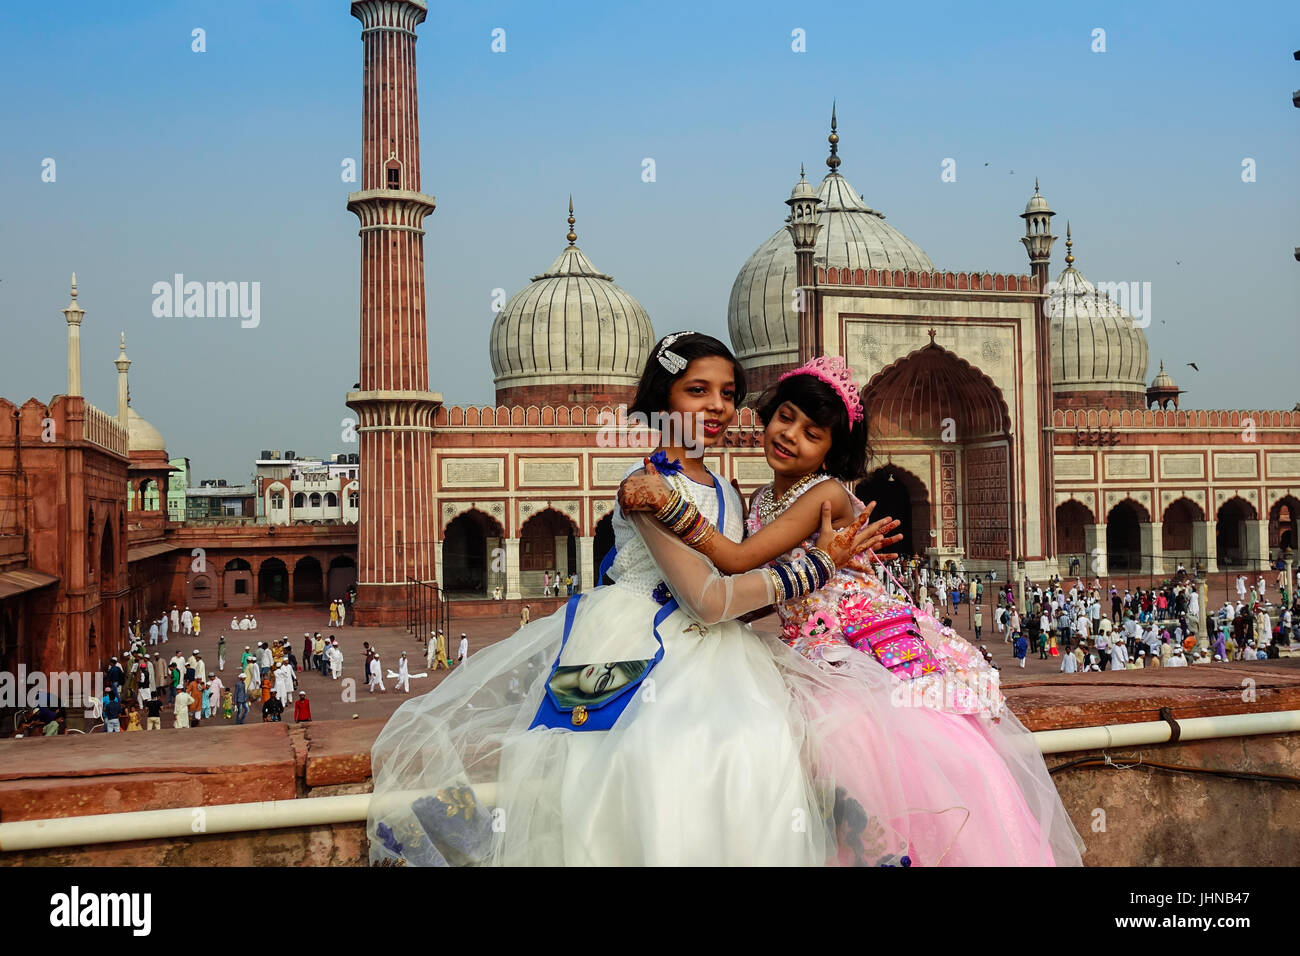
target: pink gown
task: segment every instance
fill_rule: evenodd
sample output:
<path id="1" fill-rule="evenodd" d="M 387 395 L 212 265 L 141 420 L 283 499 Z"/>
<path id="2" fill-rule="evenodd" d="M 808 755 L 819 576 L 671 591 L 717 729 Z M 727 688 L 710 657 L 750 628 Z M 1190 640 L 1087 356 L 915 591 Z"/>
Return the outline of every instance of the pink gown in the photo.
<path id="1" fill-rule="evenodd" d="M 880 828 L 906 839 L 909 866 L 1027 866 L 1080 865 L 1083 845 L 1064 808 L 1033 736 L 1004 704 L 997 673 L 971 644 L 924 612 L 888 594 L 874 574 L 843 567 L 825 587 L 804 598 L 777 604 L 785 643 L 832 676 L 820 702 L 823 731 L 817 771 L 836 784 L 839 831 L 840 863 L 852 864 L 869 858 Z M 868 613 L 912 608 L 933 658 L 923 674 L 904 680 L 866 651 L 856 650 L 845 636 L 844 623 Z M 756 494 L 748 523 L 750 534 L 761 528 Z M 853 829 L 854 815 L 865 823 L 873 810 L 873 828 Z M 856 514 L 865 507 L 850 494 Z M 815 545 L 815 534 L 802 547 Z"/>

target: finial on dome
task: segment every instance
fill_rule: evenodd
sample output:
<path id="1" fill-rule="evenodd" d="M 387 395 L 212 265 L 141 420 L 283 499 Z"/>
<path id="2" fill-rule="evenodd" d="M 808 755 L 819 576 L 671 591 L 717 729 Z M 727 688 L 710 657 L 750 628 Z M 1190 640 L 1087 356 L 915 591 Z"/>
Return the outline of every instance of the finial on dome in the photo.
<path id="1" fill-rule="evenodd" d="M 123 352 L 125 351 L 125 332 L 122 330 L 120 338 L 120 351 Z"/>
<path id="2" fill-rule="evenodd" d="M 569 225 L 569 231 L 566 237 L 570 245 L 574 245 L 577 237 L 574 230 L 574 226 L 576 221 L 573 214 L 573 203 L 572 196 L 570 193 L 569 202 L 569 215 L 567 221 Z"/>
<path id="3" fill-rule="evenodd" d="M 1071 229 L 1069 221 L 1067 219 L 1067 238 L 1066 242 L 1067 252 L 1065 259 L 1066 265 L 1071 267 L 1076 258 L 1071 253 L 1072 243 Z"/>
<path id="4" fill-rule="evenodd" d="M 803 162 L 801 162 L 801 180 L 805 179 L 805 167 Z"/>
<path id="5" fill-rule="evenodd" d="M 1035 179 L 1035 195 L 1039 195 L 1039 181 L 1037 176 Z"/>
<path id="6" fill-rule="evenodd" d="M 71 276 L 71 298 L 75 301 L 77 297 L 77 281 L 75 272 L 73 272 Z"/>
<path id="7" fill-rule="evenodd" d="M 833 99 L 832 117 L 831 122 L 831 132 L 828 137 L 828 141 L 830 145 L 830 154 L 827 159 L 826 162 L 832 173 L 836 173 L 841 161 L 837 154 L 839 138 L 837 132 L 836 105 Z"/>

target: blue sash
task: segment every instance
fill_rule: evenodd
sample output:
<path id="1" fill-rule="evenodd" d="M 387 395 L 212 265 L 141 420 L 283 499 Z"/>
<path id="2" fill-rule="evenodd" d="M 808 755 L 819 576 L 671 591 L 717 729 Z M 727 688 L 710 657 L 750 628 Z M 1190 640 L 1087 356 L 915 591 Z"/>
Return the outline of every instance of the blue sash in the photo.
<path id="1" fill-rule="evenodd" d="M 583 731 L 611 729 L 628 705 L 637 689 L 664 655 L 663 641 L 659 631 L 660 625 L 680 607 L 674 597 L 660 607 L 653 620 L 653 632 L 658 648 L 652 660 L 597 663 L 596 669 L 612 672 L 614 666 L 632 679 L 611 693 L 578 691 L 571 693 L 557 684 L 557 674 L 567 682 L 569 678 L 577 679 L 593 666 L 589 664 L 566 668 L 561 676 L 560 660 L 570 635 L 578 603 L 585 595 L 572 595 L 566 604 L 564 628 L 561 647 L 546 682 L 544 696 L 530 728 L 542 727 Z M 722 481 L 710 472 L 718 500 L 718 529 L 723 528 L 726 512 Z M 617 549 L 611 548 L 601 566 L 599 580 L 613 563 Z"/>

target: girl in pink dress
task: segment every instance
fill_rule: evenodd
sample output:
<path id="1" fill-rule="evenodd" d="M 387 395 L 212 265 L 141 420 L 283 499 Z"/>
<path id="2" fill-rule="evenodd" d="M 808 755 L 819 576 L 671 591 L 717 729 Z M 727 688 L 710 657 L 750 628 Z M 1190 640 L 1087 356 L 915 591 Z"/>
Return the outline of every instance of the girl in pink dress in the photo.
<path id="1" fill-rule="evenodd" d="M 801 598 L 777 601 L 784 642 L 832 676 L 821 701 L 822 746 L 817 756 L 818 772 L 836 785 L 840 843 L 840 862 L 851 863 L 871 857 L 872 832 L 852 828 L 853 807 L 880 809 L 882 780 L 903 794 L 903 809 L 895 800 L 885 822 L 892 831 L 907 835 L 909 865 L 1081 865 L 1082 843 L 1061 802 L 1033 737 L 1006 707 L 996 674 L 976 648 L 908 601 L 888 594 L 864 554 L 858 564 L 838 570 L 823 587 Z M 864 418 L 856 388 L 841 358 L 818 359 L 783 376 L 758 407 L 765 425 L 764 450 L 776 479 L 752 497 L 746 539 L 740 545 L 713 534 L 698 547 L 724 574 L 736 573 L 814 548 L 823 506 L 829 504 L 836 526 L 868 509 L 841 484 L 863 478 L 868 454 Z M 657 510 L 668 489 L 649 467 L 649 474 L 628 479 L 619 493 L 624 509 Z M 778 596 L 799 590 L 775 579 Z"/>

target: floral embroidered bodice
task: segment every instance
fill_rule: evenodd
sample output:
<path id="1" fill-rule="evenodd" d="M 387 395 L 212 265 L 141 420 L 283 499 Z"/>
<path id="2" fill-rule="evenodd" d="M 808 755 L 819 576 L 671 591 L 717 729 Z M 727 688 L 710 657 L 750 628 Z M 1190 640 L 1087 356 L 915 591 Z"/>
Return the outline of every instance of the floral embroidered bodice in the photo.
<path id="1" fill-rule="evenodd" d="M 634 525 L 616 506 L 611 521 L 617 552 L 608 572 L 615 585 L 649 598 L 663 578 L 663 574 Z M 726 499 L 726 519 L 719 531 L 732 540 L 739 542 L 743 535 L 743 506 L 735 490 L 729 482 L 718 479 Z M 712 523 L 716 524 L 718 509 L 716 488 L 687 479 L 685 483 L 697 508 Z M 628 475 L 640 469 L 642 465 L 637 465 L 628 471 Z"/>
<path id="2" fill-rule="evenodd" d="M 875 575 L 852 567 L 840 568 L 826 586 L 804 597 L 775 604 L 782 623 L 781 639 L 794 650 L 813 661 L 831 666 L 861 652 L 851 646 L 845 636 L 845 622 L 871 615 L 909 607 L 916 616 L 922 634 L 937 660 L 942 664 L 943 673 L 926 674 L 911 681 L 914 692 L 946 710 L 961 713 L 978 713 L 995 718 L 1000 715 L 1005 703 L 998 685 L 997 671 L 988 664 L 979 650 L 951 629 L 902 598 L 890 595 Z M 755 534 L 763 527 L 758 507 L 765 489 L 755 494 L 747 523 L 748 533 Z M 826 475 L 806 485 L 786 504 L 786 508 L 805 493 L 832 478 Z M 784 558 L 817 545 L 816 532 Z M 866 506 L 849 492 L 856 517 Z"/>

